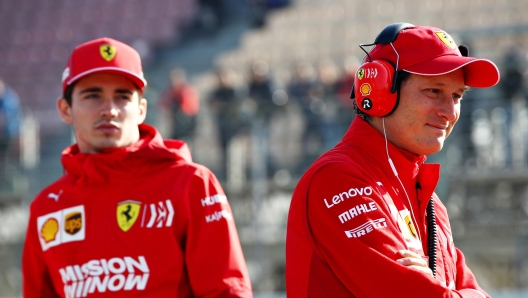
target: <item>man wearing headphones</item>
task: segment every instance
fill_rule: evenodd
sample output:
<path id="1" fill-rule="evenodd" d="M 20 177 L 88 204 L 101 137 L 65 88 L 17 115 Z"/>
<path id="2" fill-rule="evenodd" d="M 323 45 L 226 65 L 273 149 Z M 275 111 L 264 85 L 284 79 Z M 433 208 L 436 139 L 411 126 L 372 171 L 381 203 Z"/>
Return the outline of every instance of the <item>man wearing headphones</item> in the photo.
<path id="1" fill-rule="evenodd" d="M 397 23 L 388 26 L 380 33 L 373 44 L 359 46 L 373 46 L 356 74 L 353 91 L 357 114 L 342 141 L 334 148 L 319 158 L 302 177 L 294 192 L 289 212 L 286 248 L 286 281 L 288 297 L 322 297 L 326 294 L 341 297 L 490 297 L 478 285 L 473 274 L 465 263 L 464 255 L 454 245 L 446 209 L 434 192 L 439 179 L 440 169 L 439 164 L 425 164 L 426 155 L 439 152 L 459 117 L 461 100 L 467 87 L 486 88 L 497 84 L 500 76 L 496 65 L 488 60 L 469 57 L 467 46 L 457 46 L 449 34 L 438 28 Z"/>

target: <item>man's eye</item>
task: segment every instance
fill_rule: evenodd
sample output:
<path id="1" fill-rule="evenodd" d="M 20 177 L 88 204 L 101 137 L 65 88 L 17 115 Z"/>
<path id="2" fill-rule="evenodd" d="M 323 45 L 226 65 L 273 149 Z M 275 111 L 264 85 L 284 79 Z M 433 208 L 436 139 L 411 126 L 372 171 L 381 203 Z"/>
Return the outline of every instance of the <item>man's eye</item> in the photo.
<path id="1" fill-rule="evenodd" d="M 91 93 L 93 94 L 88 94 L 84 97 L 87 99 L 95 99 L 99 98 L 99 95 L 95 93 Z"/>

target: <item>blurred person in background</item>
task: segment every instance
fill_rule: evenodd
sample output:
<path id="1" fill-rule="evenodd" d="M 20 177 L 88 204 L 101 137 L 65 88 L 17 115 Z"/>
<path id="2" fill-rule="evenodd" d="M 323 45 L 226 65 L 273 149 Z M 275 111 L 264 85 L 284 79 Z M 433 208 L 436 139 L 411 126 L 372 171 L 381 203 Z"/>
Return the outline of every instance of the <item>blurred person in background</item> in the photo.
<path id="1" fill-rule="evenodd" d="M 301 173 L 319 156 L 322 141 L 321 128 L 322 115 L 325 109 L 325 103 L 322 97 L 322 92 L 318 92 L 317 74 L 314 68 L 310 63 L 305 62 L 295 63 L 293 70 L 293 75 L 287 89 L 288 95 L 292 100 L 298 102 L 301 109 L 305 124 L 302 140 L 302 146 Z"/>
<path id="2" fill-rule="evenodd" d="M 228 145 L 231 139 L 237 134 L 240 124 L 239 114 L 241 99 L 240 93 L 236 88 L 236 74 L 232 69 L 226 68 L 220 68 L 216 71 L 217 83 L 217 87 L 212 93 L 209 102 L 212 112 L 214 115 L 218 130 L 223 159 L 221 172 L 224 179 L 226 176 L 226 169 Z"/>
<path id="3" fill-rule="evenodd" d="M 493 115 L 497 116 L 503 114 L 505 119 L 501 119 L 505 122 L 501 126 L 502 130 L 496 133 L 501 134 L 497 139 L 503 143 L 504 152 L 501 152 L 504 157 L 506 165 L 511 166 L 513 161 L 512 158 L 512 147 L 514 147 L 515 141 L 511 139 L 511 128 L 512 128 L 514 102 L 520 98 L 525 99 L 525 89 L 523 76 L 525 71 L 524 59 L 519 51 L 516 47 L 511 47 L 505 54 L 503 58 L 501 70 L 503 77 L 499 85 L 502 96 L 499 106 L 499 109 L 495 109 L 492 115 L 492 121 L 494 120 Z"/>
<path id="4" fill-rule="evenodd" d="M 130 46 L 110 38 L 100 38 L 80 45 L 72 52 L 62 76 L 63 97 L 57 101 L 58 114 L 65 123 L 72 126 L 77 142 L 63 151 L 61 160 L 65 170 L 64 175 L 41 192 L 32 203 L 22 260 L 23 285 L 24 297 L 224 297 L 252 297 L 251 284 L 230 207 L 221 185 L 209 169 L 192 161 L 187 145 L 181 140 L 164 140 L 154 127 L 144 124 L 148 102 L 142 97 L 147 83 L 144 78 L 139 54 Z"/>
<path id="5" fill-rule="evenodd" d="M 254 116 L 264 120 L 264 122 L 268 123 L 272 115 L 275 111 L 277 107 L 273 102 L 272 97 L 273 93 L 275 90 L 275 86 L 268 63 L 262 60 L 257 60 L 250 66 L 249 81 L 247 88 L 247 97 L 254 103 L 255 109 L 251 111 L 254 112 Z"/>
<path id="6" fill-rule="evenodd" d="M 268 62 L 261 60 L 256 60 L 250 65 L 249 72 L 249 81 L 247 85 L 247 94 L 246 99 L 242 102 L 240 110 L 244 125 L 248 127 L 252 133 L 257 133 L 261 136 L 266 138 L 266 144 L 269 140 L 269 124 L 272 117 L 279 107 L 273 101 L 273 93 L 276 89 L 274 77 L 272 77 L 270 68 Z M 270 175 L 274 173 L 276 167 L 267 148 L 263 151 L 267 165 L 267 173 Z"/>
<path id="7" fill-rule="evenodd" d="M 337 94 L 340 101 L 342 107 L 339 111 L 338 118 L 340 129 L 340 135 L 343 135 L 347 130 L 354 115 L 353 101 L 350 98 L 350 86 L 353 85 L 356 72 L 360 64 L 358 58 L 354 56 L 349 56 L 344 60 L 343 65 L 343 73 L 337 88 Z"/>
<path id="8" fill-rule="evenodd" d="M 185 70 L 177 68 L 171 71 L 170 76 L 171 85 L 163 92 L 158 101 L 158 104 L 162 115 L 165 115 L 166 120 L 171 123 L 170 128 L 171 133 L 169 138 L 182 140 L 192 144 L 193 139 L 196 126 L 196 119 L 200 104 L 199 94 L 195 87 L 188 83 Z"/>
<path id="9" fill-rule="evenodd" d="M 388 26 L 377 37 L 355 77 L 353 95 L 357 115 L 340 143 L 317 160 L 301 179 L 294 192 L 289 211 L 286 244 L 286 284 L 288 297 L 363 297 L 490 297 L 479 286 L 471 270 L 467 267 L 463 253 L 455 247 L 446 209 L 435 192 L 440 176 L 440 166 L 436 164 L 425 164 L 426 156 L 440 151 L 459 117 L 461 100 L 468 87 L 486 88 L 497 84 L 500 76 L 496 65 L 488 60 L 469 57 L 467 46 L 458 47 L 449 34 L 438 28 L 397 23 Z"/>
<path id="10" fill-rule="evenodd" d="M 318 66 L 318 85 L 317 85 L 319 96 L 323 99 L 324 104 L 321 115 L 321 134 L 323 142 L 323 150 L 326 151 L 330 149 L 337 144 L 342 135 L 339 129 L 339 121 L 338 116 L 341 111 L 346 108 L 339 99 L 336 93 L 340 84 L 339 79 L 339 73 L 336 64 L 330 59 L 323 59 Z"/>
<path id="11" fill-rule="evenodd" d="M 15 91 L 6 84 L 2 78 L 0 78 L 0 191 L 7 188 L 9 183 L 9 173 L 8 166 L 10 158 L 10 149 L 16 147 L 18 150 L 19 133 L 20 127 L 21 113 L 19 97 Z"/>

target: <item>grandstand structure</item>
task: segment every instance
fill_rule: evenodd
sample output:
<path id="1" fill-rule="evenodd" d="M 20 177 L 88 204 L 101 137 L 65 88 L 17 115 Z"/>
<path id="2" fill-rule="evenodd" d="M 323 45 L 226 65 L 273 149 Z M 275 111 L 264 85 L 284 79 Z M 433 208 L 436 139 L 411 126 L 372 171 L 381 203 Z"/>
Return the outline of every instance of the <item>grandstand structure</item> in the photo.
<path id="1" fill-rule="evenodd" d="M 133 0 L 120 1 L 108 0 L 83 1 L 49 0 L 38 1 L 28 0 L 15 1 L 4 0 L 0 2 L 0 26 L 1 30 L 0 53 L 0 75 L 18 92 L 25 110 L 30 110 L 39 121 L 42 133 L 46 136 L 63 127 L 56 116 L 55 101 L 61 94 L 59 82 L 68 57 L 75 46 L 89 40 L 106 36 L 118 39 L 135 47 L 147 62 L 153 50 L 159 47 L 174 43 L 181 35 L 186 26 L 193 20 L 198 8 L 197 0 L 153 0 L 148 2 Z"/>

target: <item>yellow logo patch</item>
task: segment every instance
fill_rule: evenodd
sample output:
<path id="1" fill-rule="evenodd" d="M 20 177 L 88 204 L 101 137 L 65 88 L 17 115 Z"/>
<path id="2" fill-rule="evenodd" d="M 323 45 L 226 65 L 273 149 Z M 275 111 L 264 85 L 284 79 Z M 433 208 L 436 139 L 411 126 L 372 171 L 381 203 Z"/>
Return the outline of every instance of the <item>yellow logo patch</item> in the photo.
<path id="1" fill-rule="evenodd" d="M 65 223 L 64 228 L 66 233 L 73 235 L 80 231 L 82 227 L 82 214 L 79 212 L 72 212 L 74 213 L 67 214 L 65 217 Z"/>
<path id="2" fill-rule="evenodd" d="M 410 216 L 406 216 L 405 219 L 405 221 L 410 232 L 412 236 L 416 239 L 418 239 L 417 233 L 413 224 L 411 220 Z"/>
<path id="3" fill-rule="evenodd" d="M 359 80 L 362 80 L 363 76 L 364 78 L 365 70 L 361 68 L 361 69 L 358 70 L 357 76 Z"/>
<path id="4" fill-rule="evenodd" d="M 457 48 L 457 46 L 453 39 L 448 33 L 441 31 L 437 32 L 435 32 L 435 33 L 444 44 L 445 44 L 453 50 Z"/>
<path id="5" fill-rule="evenodd" d="M 45 242 L 47 243 L 51 241 L 55 240 L 57 233 L 59 230 L 59 226 L 58 221 L 54 218 L 50 218 L 42 225 L 41 235 Z"/>
<path id="6" fill-rule="evenodd" d="M 372 87 L 367 83 L 365 83 L 360 86 L 360 94 L 361 92 L 362 96 L 366 96 L 370 95 L 371 91 L 372 91 Z"/>
<path id="7" fill-rule="evenodd" d="M 102 57 L 104 59 L 109 62 L 113 60 L 115 57 L 117 52 L 115 47 L 111 45 L 107 44 L 100 46 L 100 54 Z"/>
<path id="8" fill-rule="evenodd" d="M 117 222 L 119 227 L 125 232 L 127 232 L 133 226 L 137 219 L 139 215 L 141 207 L 141 202 L 130 201 L 124 201 L 119 203 L 116 210 Z"/>

